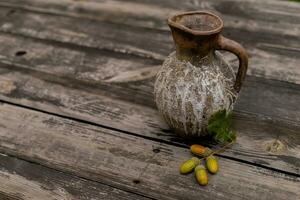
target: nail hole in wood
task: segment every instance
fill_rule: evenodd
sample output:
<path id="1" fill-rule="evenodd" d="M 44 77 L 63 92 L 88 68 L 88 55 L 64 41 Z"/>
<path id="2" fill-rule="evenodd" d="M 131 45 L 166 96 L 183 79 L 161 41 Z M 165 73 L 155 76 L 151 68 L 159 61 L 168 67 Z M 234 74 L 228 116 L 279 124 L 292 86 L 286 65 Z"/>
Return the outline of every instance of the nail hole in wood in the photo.
<path id="1" fill-rule="evenodd" d="M 17 51 L 15 54 L 15 56 L 22 56 L 26 54 L 28 52 L 24 51 Z"/>
<path id="2" fill-rule="evenodd" d="M 135 179 L 134 181 L 133 179 L 133 183 L 138 184 L 140 183 L 140 180 Z"/>
<path id="3" fill-rule="evenodd" d="M 13 15 L 16 11 L 17 10 L 9 10 L 6 15 L 7 16 Z"/>
<path id="4" fill-rule="evenodd" d="M 153 150 L 154 153 L 159 153 L 160 151 L 160 149 L 156 148 L 154 149 Z"/>

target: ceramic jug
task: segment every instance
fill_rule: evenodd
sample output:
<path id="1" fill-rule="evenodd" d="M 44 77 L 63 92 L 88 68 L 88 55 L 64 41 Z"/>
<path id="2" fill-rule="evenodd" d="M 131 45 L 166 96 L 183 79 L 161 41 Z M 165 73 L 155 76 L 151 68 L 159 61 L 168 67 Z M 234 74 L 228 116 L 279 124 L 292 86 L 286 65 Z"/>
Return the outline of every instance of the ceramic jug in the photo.
<path id="1" fill-rule="evenodd" d="M 173 16 L 168 19 L 168 23 L 175 43 L 176 51 L 170 54 L 166 59 L 157 74 L 154 87 L 154 91 L 155 101 L 160 112 L 167 123 L 175 132 L 184 137 L 191 137 L 205 135 L 210 116 L 216 112 L 225 109 L 229 112 L 233 109 L 233 105 L 237 98 L 246 74 L 248 63 L 248 58 L 246 52 L 242 46 L 236 42 L 226 38 L 220 34 L 223 27 L 223 22 L 220 17 L 212 13 L 204 11 L 194 11 L 192 12 L 187 12 Z M 239 60 L 239 66 L 236 76 L 233 69 L 216 50 L 223 50 L 231 52 L 237 56 Z"/>

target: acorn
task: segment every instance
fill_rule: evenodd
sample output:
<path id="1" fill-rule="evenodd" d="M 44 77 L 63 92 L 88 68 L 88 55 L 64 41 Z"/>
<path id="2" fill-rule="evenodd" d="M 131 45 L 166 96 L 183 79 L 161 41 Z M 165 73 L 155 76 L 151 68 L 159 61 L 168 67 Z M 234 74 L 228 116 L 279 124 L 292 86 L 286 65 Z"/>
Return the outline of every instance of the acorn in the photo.
<path id="1" fill-rule="evenodd" d="M 209 148 L 202 146 L 203 145 L 193 144 L 195 145 L 191 145 L 190 148 L 191 152 L 195 155 L 203 157 L 205 157 L 209 156 L 212 152 L 213 151 Z"/>
<path id="2" fill-rule="evenodd" d="M 215 157 L 211 155 L 212 156 L 208 156 L 206 159 L 206 165 L 209 172 L 213 174 L 217 173 L 218 169 L 218 165 L 217 161 Z"/>
<path id="3" fill-rule="evenodd" d="M 192 172 L 193 170 L 200 162 L 199 158 L 195 157 L 192 158 L 184 162 L 180 167 L 180 173 L 182 174 L 186 174 Z"/>
<path id="4" fill-rule="evenodd" d="M 208 178 L 206 170 L 204 166 L 203 165 L 199 165 L 195 168 L 194 172 L 195 170 L 195 176 L 197 181 L 200 185 L 204 186 L 208 184 Z"/>

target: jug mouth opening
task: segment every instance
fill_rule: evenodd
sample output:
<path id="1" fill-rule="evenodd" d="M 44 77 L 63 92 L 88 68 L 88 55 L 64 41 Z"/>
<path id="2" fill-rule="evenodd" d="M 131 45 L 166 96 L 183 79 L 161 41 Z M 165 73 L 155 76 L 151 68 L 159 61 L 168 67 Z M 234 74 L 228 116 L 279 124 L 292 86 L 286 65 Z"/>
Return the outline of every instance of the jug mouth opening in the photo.
<path id="1" fill-rule="evenodd" d="M 168 19 L 168 24 L 170 27 L 174 27 L 193 34 L 196 35 L 209 35 L 213 34 L 218 33 L 222 30 L 223 26 L 223 22 L 220 17 L 210 12 L 206 11 L 192 11 L 190 12 L 186 12 L 178 14 L 173 16 Z"/>

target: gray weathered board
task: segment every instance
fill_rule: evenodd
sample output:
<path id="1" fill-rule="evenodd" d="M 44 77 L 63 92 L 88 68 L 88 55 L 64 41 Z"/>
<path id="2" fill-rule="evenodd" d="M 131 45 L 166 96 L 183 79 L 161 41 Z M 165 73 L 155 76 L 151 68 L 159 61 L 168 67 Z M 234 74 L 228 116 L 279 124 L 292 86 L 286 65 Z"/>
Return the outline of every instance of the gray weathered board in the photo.
<path id="1" fill-rule="evenodd" d="M 117 199 L 124 200 L 141 199 L 143 200 L 150 199 L 145 197 L 122 190 L 117 189 L 108 185 L 102 184 L 98 182 L 88 180 L 66 173 L 58 171 L 54 169 L 48 168 L 41 165 L 19 159 L 15 157 L 8 156 L 4 154 L 0 154 L 0 199 L 3 200 L 45 200 L 67 200 L 78 199 L 82 200 L 97 199 L 113 200 Z"/>
<path id="2" fill-rule="evenodd" d="M 0 156 L 0 179 L 9 180 L 9 185 L 0 187 L 0 199 L 33 199 L 35 192 L 46 199 L 119 199 L 121 195 L 125 199 L 193 199 L 201 197 L 207 199 L 299 199 L 300 175 L 300 84 L 300 43 L 299 39 L 300 29 L 300 4 L 289 2 L 267 1 L 175 1 L 144 0 L 108 1 L 89 0 L 85 1 L 61 0 L 44 1 L 32 0 L 22 1 L 16 0 L 0 1 L 0 101 L 4 103 L 0 107 L 0 152 L 10 156 Z M 178 165 L 190 156 L 186 143 L 172 133 L 160 118 L 153 101 L 153 78 L 164 57 L 174 49 L 165 19 L 171 14 L 184 10 L 196 9 L 211 9 L 225 19 L 225 35 L 242 43 L 250 53 L 250 65 L 245 85 L 235 108 L 234 125 L 238 133 L 238 141 L 232 148 L 219 156 L 221 168 L 219 175 L 209 177 L 210 185 L 202 189 L 198 186 L 192 176 L 179 176 Z M 236 58 L 228 53 L 224 55 L 232 64 L 236 64 Z M 45 170 L 46 176 L 36 177 L 39 170 Z M 23 165 L 31 167 L 36 172 L 32 172 Z M 21 192 L 14 193 L 19 187 Z M 86 183 L 86 188 L 80 188 Z"/>

